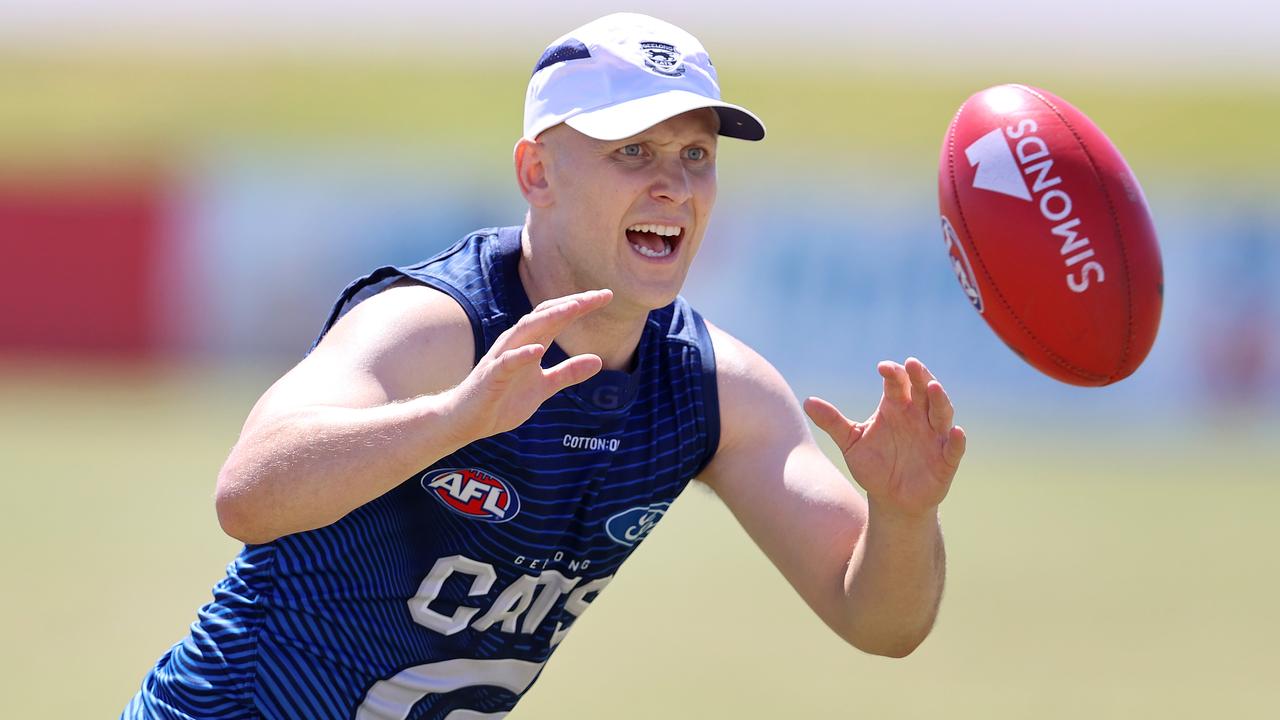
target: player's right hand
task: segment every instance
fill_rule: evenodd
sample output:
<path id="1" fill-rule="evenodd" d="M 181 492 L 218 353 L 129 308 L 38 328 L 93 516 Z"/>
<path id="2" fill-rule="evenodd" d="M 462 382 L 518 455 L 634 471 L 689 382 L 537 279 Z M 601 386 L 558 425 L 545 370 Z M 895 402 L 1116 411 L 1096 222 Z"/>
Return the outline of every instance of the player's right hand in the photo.
<path id="1" fill-rule="evenodd" d="M 560 390 L 588 379 L 602 368 L 602 359 L 593 353 L 573 356 L 549 369 L 541 368 L 540 360 L 554 339 L 577 319 L 609 303 L 613 295 L 609 289 L 584 292 L 548 300 L 540 304 L 499 337 L 462 383 L 447 392 L 450 404 L 451 430 L 457 433 L 455 440 L 459 446 L 515 428 L 528 420 L 540 405 Z"/>

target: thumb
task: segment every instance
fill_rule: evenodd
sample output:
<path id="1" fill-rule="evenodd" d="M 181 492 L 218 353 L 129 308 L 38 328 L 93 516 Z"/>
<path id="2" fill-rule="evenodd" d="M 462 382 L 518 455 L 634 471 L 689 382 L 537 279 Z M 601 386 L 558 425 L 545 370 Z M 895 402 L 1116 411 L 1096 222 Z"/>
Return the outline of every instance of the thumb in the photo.
<path id="1" fill-rule="evenodd" d="M 950 429 L 947 438 L 943 447 L 944 460 L 953 467 L 957 468 L 965 452 L 967 444 L 967 437 L 965 432 L 961 426 L 955 426 Z"/>
<path id="2" fill-rule="evenodd" d="M 863 431 L 863 425 L 852 421 L 831 403 L 818 397 L 808 397 L 804 403 L 804 410 L 811 420 L 821 429 L 829 435 L 842 452 L 846 452 L 861 438 Z"/>

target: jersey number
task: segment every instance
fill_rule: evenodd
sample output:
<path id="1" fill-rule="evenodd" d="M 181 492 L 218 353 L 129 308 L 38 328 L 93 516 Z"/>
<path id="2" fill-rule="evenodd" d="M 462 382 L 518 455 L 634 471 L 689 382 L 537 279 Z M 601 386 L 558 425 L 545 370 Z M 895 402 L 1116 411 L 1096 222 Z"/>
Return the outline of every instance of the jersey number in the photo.
<path id="1" fill-rule="evenodd" d="M 417 594 L 407 601 L 414 623 L 444 635 L 453 635 L 469 627 L 482 631 L 499 624 L 503 632 L 529 634 L 536 631 L 558 599 L 566 595 L 564 610 L 576 619 L 584 612 L 593 598 L 611 581 L 612 575 L 581 584 L 578 577 L 567 578 L 555 570 L 545 570 L 539 576 L 522 575 L 509 585 L 477 621 L 471 619 L 482 611 L 479 607 L 460 606 L 448 617 L 428 607 L 439 594 L 446 580 L 456 573 L 473 577 L 467 596 L 481 596 L 489 592 L 498 575 L 491 565 L 458 555 L 438 559 L 419 587 Z M 415 705 L 429 695 L 446 693 L 474 686 L 492 686 L 505 689 L 519 696 L 531 685 L 545 663 L 514 659 L 476 659 L 462 658 L 427 663 L 407 668 L 387 679 L 373 683 L 356 713 L 355 720 L 405 720 Z M 459 709 L 449 714 L 445 720 L 474 720 L 505 717 L 506 712 L 490 713 Z M 558 622 L 549 647 L 557 645 L 571 626 Z"/>
<path id="2" fill-rule="evenodd" d="M 378 681 L 370 689 L 355 716 L 355 720 L 405 720 L 415 705 L 430 694 L 445 693 L 473 686 L 497 686 L 519 695 L 531 685 L 545 663 L 511 659 L 453 659 L 410 667 L 385 680 Z M 505 718 L 507 712 L 489 713 L 460 709 L 450 713 L 445 720 L 472 720 Z"/>

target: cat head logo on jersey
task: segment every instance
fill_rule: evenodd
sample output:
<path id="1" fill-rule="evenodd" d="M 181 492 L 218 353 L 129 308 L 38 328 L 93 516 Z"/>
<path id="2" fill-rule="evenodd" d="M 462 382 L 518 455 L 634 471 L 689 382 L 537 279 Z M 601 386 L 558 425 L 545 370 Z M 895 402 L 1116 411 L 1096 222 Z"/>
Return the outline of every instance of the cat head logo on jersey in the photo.
<path id="1" fill-rule="evenodd" d="M 489 522 L 505 522 L 518 514 L 520 507 L 519 499 L 510 483 L 482 470 L 471 468 L 459 469 L 444 469 L 428 472 L 422 476 L 421 486 L 451 510 L 466 517 Z"/>
<path id="2" fill-rule="evenodd" d="M 620 544 L 630 547 L 635 545 L 645 538 L 652 530 L 668 509 L 670 502 L 660 502 L 644 506 L 634 507 L 615 514 L 606 521 L 606 531 L 610 538 Z"/>

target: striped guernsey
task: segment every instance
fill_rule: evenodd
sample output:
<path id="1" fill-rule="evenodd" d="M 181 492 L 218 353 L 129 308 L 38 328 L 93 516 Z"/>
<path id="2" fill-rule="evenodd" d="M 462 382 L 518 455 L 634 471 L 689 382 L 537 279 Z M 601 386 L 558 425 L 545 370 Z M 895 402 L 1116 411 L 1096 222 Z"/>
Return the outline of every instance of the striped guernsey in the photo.
<path id="1" fill-rule="evenodd" d="M 521 427 L 470 444 L 406 479 L 391 491 L 331 525 L 242 549 L 183 640 L 161 657 L 122 716 L 126 718 L 471 718 L 503 716 L 533 683 L 558 643 L 716 450 L 719 428 L 714 359 L 706 326 L 681 297 L 649 315 L 631 372 L 605 371 L 552 397 Z M 349 285 L 338 300 L 320 336 L 357 303 L 406 277 L 452 295 L 471 319 L 477 359 L 531 307 L 517 274 L 521 228 L 512 227 L 476 232 L 430 260 L 403 268 L 383 267 Z M 549 368 L 567 357 L 554 343 L 542 362 Z"/>

